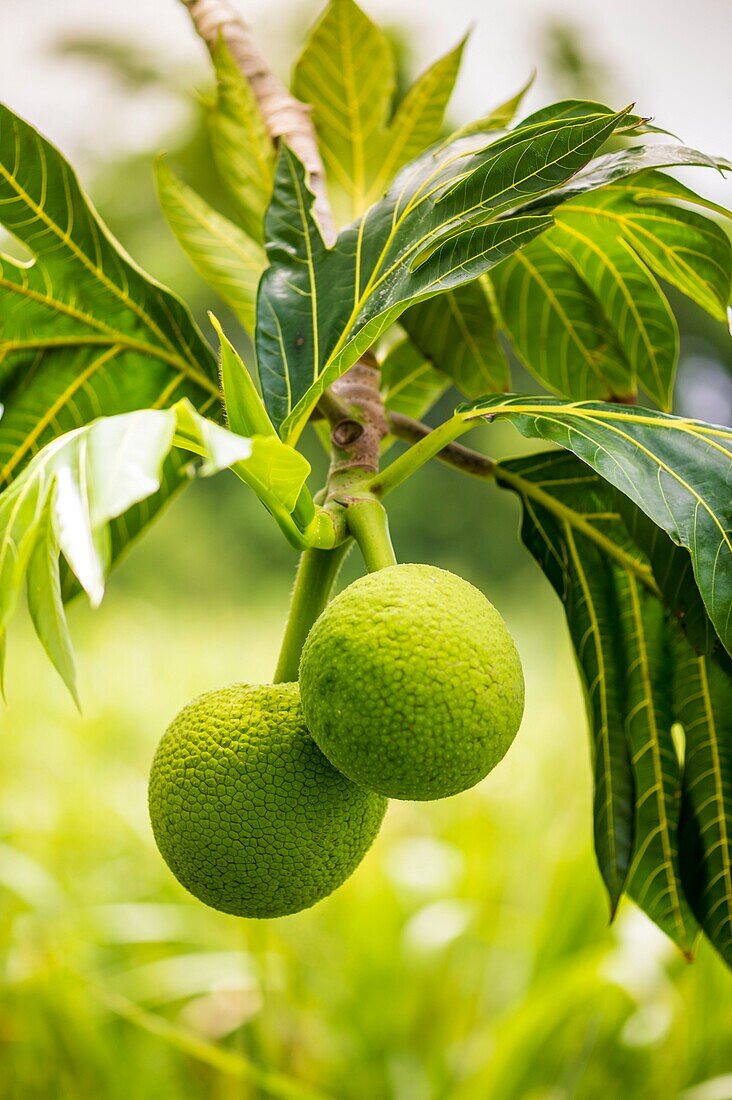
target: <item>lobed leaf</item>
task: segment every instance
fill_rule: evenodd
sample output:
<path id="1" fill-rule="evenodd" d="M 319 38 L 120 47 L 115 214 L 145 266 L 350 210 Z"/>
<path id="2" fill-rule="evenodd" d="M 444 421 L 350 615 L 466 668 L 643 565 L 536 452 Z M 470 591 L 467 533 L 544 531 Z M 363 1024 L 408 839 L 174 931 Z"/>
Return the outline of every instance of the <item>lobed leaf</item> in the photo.
<path id="1" fill-rule="evenodd" d="M 253 335 L 255 323 L 256 294 L 260 277 L 266 264 L 264 250 L 254 239 L 214 209 L 191 188 L 182 182 L 160 158 L 156 163 L 155 176 L 160 206 L 169 226 L 181 247 L 198 273 L 231 308 L 246 331 Z"/>
<path id="2" fill-rule="evenodd" d="M 690 552 L 694 576 L 711 621 L 727 651 L 732 651 L 732 503 L 729 490 L 732 462 L 732 430 L 646 409 L 615 406 L 596 402 L 558 401 L 550 397 L 493 396 L 461 408 L 458 415 L 467 419 L 475 416 L 508 417 L 523 435 L 548 440 L 570 450 L 626 496 L 676 543 Z"/>
<path id="3" fill-rule="evenodd" d="M 481 278 L 446 292 L 408 309 L 400 318 L 400 323 L 415 345 L 436 368 L 450 379 L 465 397 L 475 397 L 490 391 L 505 392 L 510 386 L 509 366 L 499 339 L 497 325 L 487 288 Z"/>
<path id="4" fill-rule="evenodd" d="M 635 391 L 634 373 L 607 320 L 597 298 L 557 244 L 554 230 L 550 229 L 495 269 L 491 277 L 503 326 L 522 362 L 541 383 L 555 393 L 580 399 L 588 397 L 630 397 Z"/>
<path id="5" fill-rule="evenodd" d="M 0 425 L 0 488 L 11 485 L 34 455 L 53 438 L 102 416 L 124 413 L 143 407 L 163 407 L 185 397 L 196 407 L 216 414 L 219 394 L 215 360 L 183 303 L 142 272 L 107 231 L 83 192 L 73 171 L 55 148 L 6 107 L 0 105 L 0 222 L 31 251 L 33 259 L 28 265 L 0 256 L 0 399 L 6 410 Z M 110 553 L 117 554 L 182 483 L 180 468 L 170 464 L 157 495 L 112 527 Z"/>
<path id="6" fill-rule="evenodd" d="M 209 126 L 214 159 L 219 176 L 227 187 L 236 205 L 240 225 L 252 242 L 262 244 L 265 211 L 270 200 L 273 185 L 275 153 L 274 146 L 261 115 L 254 94 L 224 42 L 220 40 L 215 46 L 212 53 L 217 81 L 217 94 L 215 102 L 209 110 Z"/>
<path id="7" fill-rule="evenodd" d="M 710 621 L 694 577 L 691 557 L 683 546 L 676 543 L 621 492 L 615 491 L 615 503 L 630 535 L 649 561 L 662 601 L 676 619 L 683 634 L 699 655 L 717 656 L 721 648 L 721 642 Z"/>
<path id="8" fill-rule="evenodd" d="M 593 193 L 572 196 L 576 184 L 569 184 L 569 200 L 556 209 L 556 226 L 496 270 L 492 278 L 507 331 L 525 365 L 552 391 L 580 399 L 634 396 L 639 385 L 664 409 L 669 410 L 678 355 L 678 335 L 675 320 L 656 277 L 668 280 L 718 320 L 725 321 L 732 274 L 732 245 L 721 227 L 708 218 L 678 205 L 681 200 L 703 208 L 710 203 L 658 171 L 646 171 L 634 177 L 606 183 Z M 613 179 L 613 173 L 595 169 L 595 180 Z M 679 159 L 693 159 L 693 151 L 677 148 Z M 639 159 L 626 156 L 625 167 L 636 165 Z M 709 160 L 698 154 L 700 164 Z"/>
<path id="9" fill-rule="evenodd" d="M 397 170 L 440 138 L 444 115 L 459 69 L 464 41 L 437 61 L 416 80 L 390 118 L 396 85 L 396 69 L 392 47 L 385 33 L 351 0 L 331 0 L 312 30 L 296 64 L 293 79 L 293 94 L 312 105 L 314 122 L 327 175 L 333 208 L 340 224 L 355 219 L 384 194 Z"/>
<path id="10" fill-rule="evenodd" d="M 624 889 L 633 851 L 635 785 L 625 734 L 627 707 L 622 662 L 618 659 L 619 575 L 638 569 L 648 576 L 647 568 L 625 534 L 620 516 L 607 506 L 607 492 L 600 478 L 571 455 L 551 452 L 498 464 L 497 483 L 520 494 L 523 506 L 521 539 L 537 560 L 564 605 L 587 705 L 592 737 L 594 786 L 594 837 L 598 863 L 614 913 Z M 614 552 L 608 566 L 607 548 Z"/>
<path id="11" fill-rule="evenodd" d="M 595 113 L 522 127 L 489 144 L 480 135 L 448 144 L 417 159 L 398 176 L 385 198 L 370 208 L 361 220 L 341 231 L 333 248 L 326 249 L 311 215 L 312 196 L 306 186 L 303 167 L 286 147 L 280 154 L 272 203 L 265 222 L 269 265 L 260 285 L 257 312 L 257 353 L 262 392 L 272 420 L 286 439 L 296 439 L 321 392 L 411 305 L 474 280 L 549 226 L 547 216 L 515 215 L 511 209 L 531 196 L 547 192 L 577 172 L 627 115 L 599 107 Z"/>
<path id="12" fill-rule="evenodd" d="M 381 150 L 377 157 L 378 167 L 361 208 L 353 213 L 358 214 L 384 195 L 392 179 L 401 168 L 439 140 L 441 136 L 445 114 L 459 71 L 466 40 L 465 38 L 451 50 L 435 62 L 416 79 L 397 108 L 392 119 L 381 136 Z"/>
<path id="13" fill-rule="evenodd" d="M 634 899 L 687 955 L 691 954 L 696 925 L 681 886 L 678 832 L 681 807 L 681 769 L 672 738 L 673 710 L 671 694 L 672 663 L 668 625 L 664 608 L 653 595 L 641 590 L 634 575 L 627 574 L 620 579 L 621 592 L 619 628 L 627 641 L 621 660 L 626 669 L 626 715 L 625 730 L 635 780 L 635 842 L 632 862 L 628 870 L 627 890 Z"/>
<path id="14" fill-rule="evenodd" d="M 672 738 L 673 722 L 689 723 L 686 708 L 699 697 L 685 685 L 680 693 L 671 693 L 684 661 L 699 662 L 658 597 L 662 595 L 649 561 L 630 536 L 625 520 L 629 507 L 606 481 L 572 454 L 556 451 L 498 464 L 497 482 L 519 494 L 523 505 L 522 538 L 539 563 L 564 604 L 588 706 L 593 747 L 595 847 L 613 911 L 624 890 L 688 953 L 692 949 L 694 922 L 688 903 L 685 864 L 679 857 L 680 827 L 695 830 L 696 807 L 686 807 L 687 827 L 680 820 L 681 769 Z M 697 806 L 708 819 L 703 798 L 712 785 L 711 770 L 698 778 Z M 725 721 L 725 700 L 720 695 L 708 712 L 717 721 Z M 730 790 L 722 812 L 730 814 Z"/>
<path id="15" fill-rule="evenodd" d="M 526 95 L 534 83 L 536 73 L 532 72 L 528 79 L 516 93 L 489 111 L 487 115 L 463 125 L 451 135 L 451 139 L 470 135 L 478 132 L 483 133 L 507 128 L 514 119 Z"/>
<path id="16" fill-rule="evenodd" d="M 385 33 L 351 0 L 331 0 L 312 30 L 294 69 L 292 88 L 294 95 L 313 106 L 313 119 L 327 176 L 337 186 L 330 189 L 336 218 L 348 221 L 363 211 L 370 182 L 376 173 L 381 145 L 379 138 L 395 89 L 395 67 L 391 48 Z"/>
<path id="17" fill-rule="evenodd" d="M 695 914 L 706 934 L 728 964 L 732 968 L 732 668 L 728 662 L 697 656 L 684 642 L 678 642 L 674 681 L 677 720 L 683 725 L 686 747 L 684 764 L 681 829 L 681 870 L 685 889 Z"/>

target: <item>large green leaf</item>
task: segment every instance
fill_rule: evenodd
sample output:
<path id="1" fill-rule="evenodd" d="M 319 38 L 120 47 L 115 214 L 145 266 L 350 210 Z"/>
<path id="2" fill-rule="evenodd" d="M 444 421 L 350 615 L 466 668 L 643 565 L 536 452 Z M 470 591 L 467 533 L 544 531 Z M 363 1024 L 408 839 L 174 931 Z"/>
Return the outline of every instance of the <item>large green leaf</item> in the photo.
<path id="1" fill-rule="evenodd" d="M 73 664 L 60 594 L 59 552 L 95 607 L 102 599 L 111 557 L 110 523 L 134 506 L 160 492 L 164 461 L 174 445 L 200 457 L 194 471 L 206 477 L 228 467 L 253 488 L 275 516 L 291 515 L 303 491 L 310 467 L 306 460 L 275 435 L 240 437 L 199 414 L 187 400 L 169 409 L 146 409 L 99 419 L 62 435 L 45 446 L 0 496 L 0 637 L 15 609 L 23 582 L 27 580 L 30 612 L 40 640 L 73 693 Z"/>
<path id="2" fill-rule="evenodd" d="M 674 716 L 671 683 L 673 672 L 670 631 L 666 612 L 655 596 L 641 589 L 635 576 L 627 573 L 619 579 L 620 599 L 619 630 L 625 642 L 622 660 L 625 667 L 626 715 L 625 730 L 635 781 L 635 839 L 633 857 L 628 873 L 627 890 L 634 899 L 671 938 L 690 956 L 693 944 L 695 924 L 680 882 L 678 830 L 681 810 L 681 770 L 672 736 Z"/>
<path id="3" fill-rule="evenodd" d="M 619 150 L 601 155 L 554 192 L 548 200 L 543 197 L 535 198 L 526 203 L 526 211 L 540 212 L 549 203 L 550 209 L 556 209 L 559 203 L 621 181 L 652 169 L 680 166 L 711 168 L 721 172 L 732 171 L 732 162 L 718 156 L 710 156 L 690 147 L 676 143 L 627 146 Z M 576 101 L 566 101 L 536 113 L 533 118 L 541 117 L 549 111 L 556 117 L 563 107 L 577 109 Z M 722 207 L 709 200 L 704 200 L 695 195 L 694 202 L 727 217 L 729 213 Z M 628 124 L 635 133 L 642 133 L 646 128 L 637 116 L 628 115 Z"/>
<path id="4" fill-rule="evenodd" d="M 637 253 L 657 275 L 675 286 L 717 320 L 726 324 L 732 266 L 732 245 L 721 225 L 678 203 L 709 209 L 728 219 L 730 213 L 667 175 L 656 171 L 647 171 L 620 184 L 610 185 L 596 194 L 579 197 L 565 205 L 560 212 L 560 224 L 567 226 L 583 225 L 592 233 L 602 225 Z"/>
<path id="5" fill-rule="evenodd" d="M 254 332 L 257 287 L 266 262 L 263 248 L 245 232 L 211 207 L 206 201 L 177 177 L 163 160 L 157 160 L 155 174 L 158 195 L 162 211 L 180 245 L 199 274 L 232 309 L 247 332 Z"/>
<path id="6" fill-rule="evenodd" d="M 599 227 L 593 234 L 585 224 L 573 225 L 568 219 L 560 223 L 564 232 L 560 246 L 596 298 L 631 371 L 631 393 L 635 396 L 639 384 L 663 410 L 670 411 L 678 352 L 679 337 L 675 319 L 667 300 L 649 270 L 625 240 Z"/>
<path id="7" fill-rule="evenodd" d="M 595 847 L 613 911 L 624 889 L 629 892 L 648 914 L 688 953 L 692 947 L 694 923 L 682 888 L 679 861 L 680 767 L 671 737 L 672 723 L 680 718 L 672 701 L 674 624 L 661 602 L 650 564 L 629 536 L 612 487 L 572 454 L 556 451 L 498 464 L 497 481 L 521 495 L 523 507 L 522 537 L 563 601 L 587 700 L 592 735 L 595 782 Z"/>
<path id="8" fill-rule="evenodd" d="M 682 632 L 699 655 L 715 656 L 722 650 L 722 644 L 710 621 L 694 578 L 691 557 L 684 547 L 677 544 L 643 512 L 623 494 L 616 490 L 615 503 L 633 540 L 646 556 L 651 566 L 661 599 L 677 621 Z"/>
<path id="9" fill-rule="evenodd" d="M 214 48 L 213 57 L 217 81 L 217 97 L 209 112 L 209 124 L 213 153 L 217 171 L 229 190 L 235 203 L 240 224 L 252 241 L 262 243 L 264 230 L 264 216 L 271 196 L 274 174 L 275 155 L 273 142 L 266 128 L 250 85 L 244 77 L 223 41 L 219 41 Z"/>
<path id="10" fill-rule="evenodd" d="M 332 203 L 338 222 L 348 222 L 362 214 L 367 207 L 383 195 L 397 170 L 440 138 L 444 113 L 458 72 L 463 43 L 435 63 L 413 84 L 389 121 L 396 82 L 395 64 L 391 45 L 386 35 L 352 0 L 332 0 L 310 34 L 294 70 L 293 93 L 313 106 L 313 118 L 330 186 Z"/>
<path id="11" fill-rule="evenodd" d="M 549 231 L 497 267 L 491 277 L 503 325 L 523 363 L 544 386 L 558 394 L 577 397 L 629 397 L 636 391 L 634 374 L 603 312 L 600 302 L 557 244 L 554 229 Z"/>
<path id="12" fill-rule="evenodd" d="M 465 397 L 475 397 L 490 391 L 505 392 L 510 386 L 509 366 L 498 336 L 497 327 L 488 291 L 482 278 L 415 305 L 401 316 L 400 324 L 408 333 L 413 342 L 430 362 L 451 380 Z"/>
<path id="13" fill-rule="evenodd" d="M 594 193 L 574 197 L 556 210 L 556 226 L 496 270 L 493 279 L 505 326 L 526 366 L 549 388 L 567 397 L 584 398 L 632 397 L 639 385 L 663 408 L 669 410 L 678 353 L 678 336 L 673 315 L 655 276 L 672 283 L 719 320 L 725 321 L 732 271 L 732 246 L 722 228 L 709 218 L 678 205 L 679 201 L 719 209 L 658 170 L 606 184 Z"/>
<path id="14" fill-rule="evenodd" d="M 732 649 L 732 500 L 730 494 L 730 472 L 732 468 L 732 429 L 644 409 L 616 406 L 598 402 L 567 402 L 547 397 L 493 396 L 461 408 L 458 415 L 466 419 L 479 416 L 508 418 L 526 437 L 544 438 L 573 452 L 632 501 L 675 542 L 689 551 L 697 584 L 714 627 L 729 653 Z"/>
<path id="15" fill-rule="evenodd" d="M 134 264 L 104 227 L 80 187 L 74 173 L 55 148 L 7 108 L 0 106 L 0 222 L 32 252 L 33 261 L 25 265 L 0 256 L 0 399 L 6 410 L 0 425 L 0 488 L 9 485 L 35 453 L 52 438 L 103 415 L 122 413 L 143 407 L 163 407 L 186 397 L 198 408 L 218 415 L 218 388 L 215 359 L 182 303 Z M 111 539 L 117 552 L 181 482 L 180 472 L 171 464 L 157 497 L 128 515 L 126 523 L 115 524 Z"/>
<path id="16" fill-rule="evenodd" d="M 651 574 L 623 531 L 621 517 L 607 506 L 607 493 L 600 478 L 580 463 L 574 456 L 557 452 L 504 462 L 498 466 L 497 482 L 519 494 L 523 503 L 522 539 L 541 566 L 564 605 L 586 699 L 592 734 L 594 785 L 594 837 L 598 862 L 614 912 L 623 891 L 633 851 L 634 779 L 625 734 L 627 707 L 623 667 L 617 660 L 617 626 L 619 619 L 618 577 L 637 568 L 648 582 Z M 611 559 L 605 554 L 608 548 L 614 552 Z"/>
<path id="17" fill-rule="evenodd" d="M 682 642 L 678 647 L 674 686 L 677 703 L 676 715 L 684 730 L 686 747 L 684 765 L 681 835 L 681 866 L 684 885 L 695 914 L 705 932 L 727 963 L 732 967 L 732 668 L 729 664 L 696 655 Z"/>
<path id="18" fill-rule="evenodd" d="M 257 351 L 262 392 L 271 417 L 286 438 L 296 439 L 322 390 L 349 367 L 409 305 L 469 282 L 526 243 L 549 225 L 547 216 L 513 216 L 514 206 L 556 187 L 576 173 L 627 116 L 598 106 L 593 114 L 547 121 L 515 130 L 491 144 L 481 135 L 449 143 L 417 159 L 400 173 L 384 199 L 370 208 L 361 220 L 341 231 L 333 248 L 327 250 L 311 215 L 312 197 L 306 186 L 303 167 L 286 147 L 281 151 L 272 203 L 265 222 L 269 265 L 260 285 L 257 322 Z"/>

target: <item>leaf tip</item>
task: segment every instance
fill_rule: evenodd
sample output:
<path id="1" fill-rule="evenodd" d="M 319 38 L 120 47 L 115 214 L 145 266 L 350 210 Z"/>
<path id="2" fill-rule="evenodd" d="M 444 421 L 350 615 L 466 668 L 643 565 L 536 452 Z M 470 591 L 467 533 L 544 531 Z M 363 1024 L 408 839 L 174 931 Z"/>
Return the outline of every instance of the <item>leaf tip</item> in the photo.
<path id="1" fill-rule="evenodd" d="M 478 21 L 474 19 L 469 22 L 463 35 L 456 45 L 453 52 L 461 56 L 466 46 L 470 40 L 475 30 Z"/>
<path id="2" fill-rule="evenodd" d="M 169 175 L 170 173 L 165 154 L 161 152 L 155 155 L 152 162 L 154 175 L 157 178 L 165 174 Z"/>
<path id="3" fill-rule="evenodd" d="M 223 344 L 226 339 L 221 323 L 213 312 L 209 310 L 207 314 L 210 323 L 219 339 L 220 344 Z"/>

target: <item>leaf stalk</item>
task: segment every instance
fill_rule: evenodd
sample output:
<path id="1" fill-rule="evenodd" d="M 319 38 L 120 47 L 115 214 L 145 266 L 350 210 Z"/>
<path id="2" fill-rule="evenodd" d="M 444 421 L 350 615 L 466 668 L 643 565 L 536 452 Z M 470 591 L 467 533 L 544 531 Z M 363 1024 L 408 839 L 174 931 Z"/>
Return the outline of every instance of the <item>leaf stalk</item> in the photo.
<path id="1" fill-rule="evenodd" d="M 366 482 L 363 488 L 380 499 L 398 487 L 431 459 L 439 456 L 444 449 L 461 435 L 477 425 L 460 414 L 455 415 L 431 431 L 396 459 L 383 471 L 375 475 Z"/>

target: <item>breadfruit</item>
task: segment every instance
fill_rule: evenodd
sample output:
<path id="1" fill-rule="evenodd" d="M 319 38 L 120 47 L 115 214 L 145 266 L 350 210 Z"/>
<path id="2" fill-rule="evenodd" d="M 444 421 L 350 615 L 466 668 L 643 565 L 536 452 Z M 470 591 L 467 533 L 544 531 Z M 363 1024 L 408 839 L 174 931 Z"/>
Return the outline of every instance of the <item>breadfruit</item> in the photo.
<path id="1" fill-rule="evenodd" d="M 303 650 L 300 668 L 302 705 L 309 731 L 332 765 L 357 784 L 393 798 L 423 800 L 449 796 L 476 784 L 503 758 L 519 727 L 524 705 L 524 681 L 518 652 L 500 614 L 477 588 L 452 573 L 431 566 L 410 564 L 388 567 L 356 580 L 329 604 L 313 626 Z"/>
<path id="2" fill-rule="evenodd" d="M 357 866 L 377 834 L 386 806 L 385 798 L 356 786 L 330 765 L 310 736 L 303 719 L 297 683 L 253 687 L 239 684 L 205 694 L 182 709 L 163 736 L 153 762 L 149 787 L 149 811 L 155 839 L 165 862 L 182 885 L 203 902 L 223 912 L 248 917 L 275 917 L 306 909 L 341 885 Z"/>

